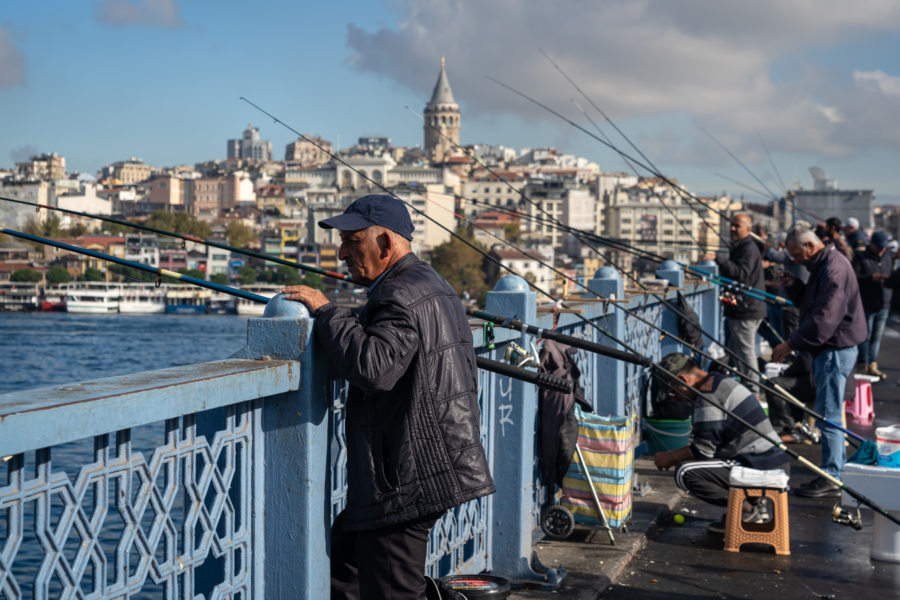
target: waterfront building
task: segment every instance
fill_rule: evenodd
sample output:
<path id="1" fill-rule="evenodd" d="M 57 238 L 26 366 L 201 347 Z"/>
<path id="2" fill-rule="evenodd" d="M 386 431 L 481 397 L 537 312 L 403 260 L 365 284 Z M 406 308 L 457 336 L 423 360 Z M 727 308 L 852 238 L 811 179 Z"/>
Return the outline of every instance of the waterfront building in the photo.
<path id="1" fill-rule="evenodd" d="M 246 159 L 265 162 L 273 160 L 272 145 L 271 141 L 260 139 L 259 128 L 255 127 L 251 123 L 244 131 L 240 140 L 233 139 L 227 140 L 227 159 Z"/>
<path id="2" fill-rule="evenodd" d="M 20 200 L 35 204 L 49 204 L 50 186 L 49 181 L 24 181 L 8 179 L 0 182 L 0 195 L 13 199 Z M 32 219 L 42 222 L 47 218 L 50 211 L 42 210 L 36 212 L 34 208 L 25 205 L 8 202 L 0 202 L 0 223 L 5 227 L 18 230 L 22 230 L 27 222 Z"/>
<path id="3" fill-rule="evenodd" d="M 40 154 L 33 156 L 27 161 L 17 162 L 15 170 L 15 177 L 21 180 L 28 181 L 53 180 L 64 179 L 66 176 L 66 159 L 54 152 L 49 154 Z"/>
<path id="4" fill-rule="evenodd" d="M 113 185 L 127 185 L 136 184 L 150 179 L 153 174 L 159 172 L 158 168 L 145 164 L 141 158 L 132 157 L 128 160 L 115 162 L 102 168 L 100 172 L 100 179 L 105 183 Z"/>
<path id="5" fill-rule="evenodd" d="M 154 210 L 164 209 L 169 210 L 183 210 L 188 203 L 188 196 L 190 188 L 190 182 L 186 181 L 179 177 L 169 174 L 161 174 L 154 177 L 148 182 L 149 190 L 149 202 Z"/>
<path id="6" fill-rule="evenodd" d="M 303 166 L 322 165 L 330 161 L 334 150 L 332 143 L 318 136 L 306 135 L 306 136 L 290 143 L 286 147 L 284 161 L 291 163 L 296 163 Z"/>
<path id="7" fill-rule="evenodd" d="M 805 190 L 801 188 L 789 190 L 785 198 L 772 204 L 776 217 L 786 230 L 797 220 L 804 220 L 808 222 L 822 222 L 831 217 L 838 217 L 844 224 L 851 217 L 857 219 L 862 229 L 870 230 L 875 227 L 874 210 L 875 195 L 873 190 L 841 190 L 836 180 L 828 178 L 823 170 L 812 166 L 809 170 L 814 182 L 812 190 Z"/>
<path id="8" fill-rule="evenodd" d="M 138 231 L 125 234 L 125 259 L 154 267 L 159 267 L 160 263 L 160 254 L 159 241 L 156 234 Z"/>

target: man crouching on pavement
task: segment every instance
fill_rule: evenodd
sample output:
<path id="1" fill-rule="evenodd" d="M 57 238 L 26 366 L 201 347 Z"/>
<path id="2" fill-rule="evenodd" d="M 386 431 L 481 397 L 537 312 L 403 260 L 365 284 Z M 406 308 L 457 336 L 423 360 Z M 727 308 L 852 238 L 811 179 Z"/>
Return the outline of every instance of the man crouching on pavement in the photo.
<path id="1" fill-rule="evenodd" d="M 768 439 L 762 437 L 729 414 L 698 396 L 694 388 L 708 396 L 726 410 L 747 422 L 772 440 L 780 441 L 762 407 L 754 395 L 745 387 L 733 379 L 721 373 L 708 373 L 701 370 L 693 359 L 677 352 L 667 355 L 656 366 L 676 376 L 684 386 L 657 374 L 653 377 L 652 392 L 657 402 L 692 403 L 692 423 L 690 443 L 680 449 L 657 452 L 653 458 L 659 470 L 677 466 L 675 476 L 678 487 L 706 502 L 718 506 L 727 506 L 730 469 L 736 465 L 760 470 L 781 469 L 789 474 L 789 457 Z M 763 503 L 752 504 L 745 499 L 743 509 L 743 521 L 764 522 L 769 519 Z M 721 520 L 710 524 L 707 528 L 711 533 L 724 534 L 725 515 Z"/>
<path id="2" fill-rule="evenodd" d="M 346 422 L 348 484 L 347 507 L 336 517 L 331 534 L 331 598 L 415 600 L 425 597 L 426 582 L 424 577 L 428 532 L 446 510 L 495 491 L 480 438 L 476 359 L 471 332 L 461 302 L 452 287 L 426 263 L 410 251 L 413 227 L 407 208 L 400 200 L 388 195 L 369 195 L 352 202 L 342 214 L 319 222 L 319 227 L 340 229 L 341 244 L 337 257 L 345 262 L 354 281 L 368 286 L 368 301 L 359 316 L 333 304 L 320 291 L 304 286 L 286 286 L 287 298 L 305 303 L 315 319 L 314 329 L 319 351 L 325 353 L 336 377 L 346 378 L 350 384 Z"/>

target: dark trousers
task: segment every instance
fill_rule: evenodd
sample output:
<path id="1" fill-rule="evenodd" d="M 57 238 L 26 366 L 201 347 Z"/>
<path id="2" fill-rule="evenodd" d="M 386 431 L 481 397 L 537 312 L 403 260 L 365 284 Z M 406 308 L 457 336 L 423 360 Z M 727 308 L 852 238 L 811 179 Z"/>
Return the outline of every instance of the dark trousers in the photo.
<path id="1" fill-rule="evenodd" d="M 767 390 L 766 394 L 769 411 L 769 418 L 777 433 L 790 433 L 797 424 L 803 419 L 804 411 L 800 408 L 784 399 L 781 395 Z M 783 376 L 772 378 L 772 384 L 778 384 L 799 400 L 808 406 L 813 406 L 815 399 L 815 390 L 808 374 L 804 374 L 798 377 Z"/>
<path id="2" fill-rule="evenodd" d="M 675 477 L 676 483 L 679 488 L 712 505 L 725 507 L 728 503 L 730 469 L 740 464 L 736 460 L 714 459 L 683 462 L 676 470 Z M 788 463 L 778 467 L 790 475 L 790 467 Z"/>
<path id="3" fill-rule="evenodd" d="M 336 518 L 331 531 L 331 598 L 353 600 L 419 600 L 425 597 L 425 583 L 424 574 L 429 531 L 441 515 L 434 515 L 410 522 L 371 530 L 347 530 L 344 526 L 344 512 Z"/>

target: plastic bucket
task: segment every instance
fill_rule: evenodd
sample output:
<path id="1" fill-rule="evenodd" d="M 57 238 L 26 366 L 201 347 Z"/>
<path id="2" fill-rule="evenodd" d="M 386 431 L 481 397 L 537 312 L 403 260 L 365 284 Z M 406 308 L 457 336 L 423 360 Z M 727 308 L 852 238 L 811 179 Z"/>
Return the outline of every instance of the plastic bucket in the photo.
<path id="1" fill-rule="evenodd" d="M 501 577 L 481 574 L 483 575 L 458 575 L 443 577 L 440 581 L 446 586 L 465 595 L 467 599 L 482 599 L 500 600 L 508 598 L 511 588 L 509 581 Z"/>
<path id="2" fill-rule="evenodd" d="M 688 444 L 691 428 L 691 420 L 651 419 L 647 418 L 643 420 L 642 426 L 644 437 L 647 443 L 647 454 L 653 454 L 662 451 L 680 449 Z"/>
<path id="3" fill-rule="evenodd" d="M 891 426 L 876 428 L 876 441 L 878 454 L 877 459 L 877 465 L 885 467 L 900 468 L 900 424 L 896 424 Z"/>

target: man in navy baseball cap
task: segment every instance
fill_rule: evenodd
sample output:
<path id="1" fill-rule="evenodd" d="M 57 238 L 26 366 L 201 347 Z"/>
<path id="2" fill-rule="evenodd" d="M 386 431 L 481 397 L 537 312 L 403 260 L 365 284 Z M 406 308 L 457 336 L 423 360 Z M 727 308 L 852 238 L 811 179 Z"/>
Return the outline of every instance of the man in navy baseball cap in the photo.
<path id="1" fill-rule="evenodd" d="M 318 222 L 319 226 L 326 229 L 334 228 L 343 231 L 357 231 L 375 225 L 382 226 L 399 234 L 411 241 L 414 228 L 406 205 L 398 199 L 392 196 L 383 194 L 365 196 L 356 200 L 348 206 L 342 214 Z"/>

